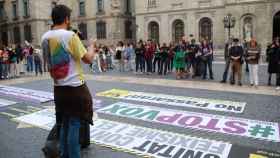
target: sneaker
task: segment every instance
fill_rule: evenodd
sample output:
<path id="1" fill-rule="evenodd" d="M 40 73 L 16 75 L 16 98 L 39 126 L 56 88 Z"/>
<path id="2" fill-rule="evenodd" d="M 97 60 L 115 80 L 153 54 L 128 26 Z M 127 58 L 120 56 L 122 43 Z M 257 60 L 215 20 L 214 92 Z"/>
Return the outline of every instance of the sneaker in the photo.
<path id="1" fill-rule="evenodd" d="M 240 82 L 237 84 L 240 86 L 242 86 L 242 83 Z"/>
<path id="2" fill-rule="evenodd" d="M 250 84 L 251 87 L 255 86 L 253 85 L 255 84 Z"/>
<path id="3" fill-rule="evenodd" d="M 225 80 L 221 80 L 220 83 L 226 83 L 226 81 Z"/>
<path id="4" fill-rule="evenodd" d="M 276 90 L 280 90 L 280 86 L 278 86 L 277 85 Z"/>

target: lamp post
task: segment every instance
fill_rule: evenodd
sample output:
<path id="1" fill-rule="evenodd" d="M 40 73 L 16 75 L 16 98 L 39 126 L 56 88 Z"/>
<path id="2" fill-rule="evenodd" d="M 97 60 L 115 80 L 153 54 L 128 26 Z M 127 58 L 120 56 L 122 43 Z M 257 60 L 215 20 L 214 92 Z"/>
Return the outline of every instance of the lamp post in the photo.
<path id="1" fill-rule="evenodd" d="M 235 17 L 231 16 L 233 15 L 229 13 L 230 14 L 227 14 L 224 18 L 223 23 L 224 21 L 224 27 L 228 29 L 228 39 L 230 39 L 231 33 L 231 28 L 234 28 L 236 21 Z"/>

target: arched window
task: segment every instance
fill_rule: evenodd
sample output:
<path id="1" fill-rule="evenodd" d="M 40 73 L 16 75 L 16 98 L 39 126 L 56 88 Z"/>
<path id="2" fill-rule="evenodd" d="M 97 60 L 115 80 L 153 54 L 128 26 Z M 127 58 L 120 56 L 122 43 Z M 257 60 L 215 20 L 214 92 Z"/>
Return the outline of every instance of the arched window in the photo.
<path id="1" fill-rule="evenodd" d="M 32 41 L 32 32 L 31 25 L 28 24 L 24 26 L 24 36 L 25 40 L 29 42 L 30 44 Z"/>
<path id="2" fill-rule="evenodd" d="M 175 20 L 173 23 L 173 27 L 172 25 L 173 31 L 172 29 L 173 35 L 173 41 L 178 42 L 180 41 L 185 34 L 184 29 L 184 22 L 181 20 Z"/>
<path id="3" fill-rule="evenodd" d="M 14 27 L 13 31 L 14 37 L 14 43 L 17 44 L 21 43 L 20 29 L 19 27 Z"/>
<path id="4" fill-rule="evenodd" d="M 149 23 L 148 27 L 149 35 L 149 39 L 156 40 L 154 41 L 159 42 L 159 24 L 157 22 L 153 21 Z"/>
<path id="5" fill-rule="evenodd" d="M 132 29 L 132 22 L 128 20 L 126 21 L 125 22 L 125 38 L 128 39 L 132 39 L 133 30 Z"/>
<path id="6" fill-rule="evenodd" d="M 103 0 L 97 0 L 97 12 L 104 12 L 104 4 Z"/>
<path id="7" fill-rule="evenodd" d="M 200 41 L 204 39 L 212 40 L 212 28 L 213 30 L 212 20 L 209 18 L 205 17 L 201 19 L 199 23 L 199 35 Z"/>
<path id="8" fill-rule="evenodd" d="M 252 34 L 254 34 L 253 31 L 253 18 L 250 16 L 248 16 L 244 18 L 243 21 L 243 39 L 247 41 L 250 41 L 254 35 Z"/>
<path id="9" fill-rule="evenodd" d="M 273 19 L 273 38 L 280 37 L 280 11 L 276 13 Z"/>
<path id="10" fill-rule="evenodd" d="M 88 36 L 87 38 L 87 24 L 83 23 L 82 23 L 78 25 L 79 31 L 81 32 L 82 36 L 82 40 L 87 40 Z"/>
<path id="11" fill-rule="evenodd" d="M 100 21 L 96 23 L 96 31 L 97 39 L 106 39 L 106 23 L 102 21 Z"/>
<path id="12" fill-rule="evenodd" d="M 79 3 L 79 15 L 81 16 L 85 16 L 86 15 L 85 4 L 85 0 L 80 0 Z"/>

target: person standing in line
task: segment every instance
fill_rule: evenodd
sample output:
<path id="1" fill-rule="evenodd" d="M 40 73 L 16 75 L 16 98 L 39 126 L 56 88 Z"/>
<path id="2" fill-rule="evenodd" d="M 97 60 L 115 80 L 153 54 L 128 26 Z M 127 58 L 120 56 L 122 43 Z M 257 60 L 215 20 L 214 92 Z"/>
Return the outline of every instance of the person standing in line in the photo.
<path id="1" fill-rule="evenodd" d="M 257 87 L 259 83 L 258 76 L 258 66 L 261 52 L 261 48 L 258 46 L 257 41 L 253 38 L 250 42 L 246 51 L 245 55 L 245 59 L 248 64 L 249 68 L 250 85 L 253 86 Z"/>
<path id="2" fill-rule="evenodd" d="M 27 73 L 32 74 L 33 72 L 33 65 L 34 67 L 33 60 L 33 54 L 34 50 L 31 44 L 27 42 L 26 43 L 27 47 L 25 49 L 25 53 L 27 54 L 25 54 L 27 62 Z"/>
<path id="3" fill-rule="evenodd" d="M 119 71 L 122 72 L 124 72 L 124 45 L 122 41 L 119 41 L 116 48 L 116 53 L 115 57 L 117 61 L 118 60 Z"/>
<path id="4" fill-rule="evenodd" d="M 189 64 L 189 69 L 193 68 L 192 69 L 192 78 L 193 78 L 200 75 L 199 68 L 199 58 L 197 56 L 198 50 L 199 52 L 199 47 L 196 43 L 195 39 L 193 39 L 192 38 L 191 43 L 188 47 L 189 57 L 188 55 L 190 63 Z"/>
<path id="5" fill-rule="evenodd" d="M 225 45 L 224 55 L 225 63 L 225 69 L 223 74 L 223 78 L 220 82 L 222 83 L 226 83 L 227 81 L 230 64 L 229 51 L 230 47 L 231 49 L 232 43 L 232 39 L 231 37 Z"/>
<path id="6" fill-rule="evenodd" d="M 132 43 L 128 43 L 124 51 L 125 51 L 124 55 L 125 53 L 125 59 L 127 64 L 126 65 L 128 71 L 133 71 L 132 64 L 132 55 L 134 54 L 134 50 L 133 45 Z"/>
<path id="7" fill-rule="evenodd" d="M 39 72 L 41 76 L 43 74 L 42 67 L 42 58 L 41 51 L 39 49 L 35 49 L 34 52 L 34 57 L 35 71 L 36 76 L 38 76 L 38 74 Z"/>
<path id="8" fill-rule="evenodd" d="M 145 59 L 147 67 L 147 75 L 151 75 L 153 70 L 152 71 L 153 67 L 152 60 L 153 60 L 155 51 L 156 49 L 151 40 L 148 40 L 145 50 Z"/>
<path id="9" fill-rule="evenodd" d="M 165 75 L 167 74 L 168 64 L 168 55 L 169 49 L 166 44 L 167 43 L 163 43 L 163 46 L 160 48 L 161 52 L 160 67 L 160 69 L 159 74 L 162 75 L 162 74 Z"/>
<path id="10" fill-rule="evenodd" d="M 278 65 L 278 54 L 280 46 L 279 41 L 279 39 L 277 38 L 275 38 L 272 43 L 272 44 L 269 45 L 266 51 L 267 55 L 268 69 L 268 75 L 269 73 L 268 80 L 268 85 L 271 86 L 271 84 L 272 74 L 276 74 L 276 81 L 277 81 Z"/>
<path id="11" fill-rule="evenodd" d="M 20 44 L 17 44 L 16 48 L 15 49 L 16 54 L 17 58 L 17 70 L 18 72 L 17 76 L 20 76 L 23 65 L 22 67 L 23 54 L 22 51 L 23 51 Z"/>
<path id="12" fill-rule="evenodd" d="M 42 43 L 43 53 L 47 53 L 50 68 L 49 72 L 54 82 L 54 98 L 56 114 L 56 123 L 62 127 L 59 132 L 60 158 L 81 158 L 80 152 L 79 133 L 82 120 L 92 124 L 94 123 L 92 119 L 93 115 L 92 98 L 89 90 L 86 84 L 81 62 L 88 64 L 91 63 L 95 54 L 93 42 L 91 42 L 87 52 L 78 36 L 73 32 L 68 30 L 70 27 L 70 21 L 71 11 L 66 5 L 58 5 L 53 8 L 51 16 L 54 25 L 53 29 L 45 33 L 42 37 Z"/>
<path id="13" fill-rule="evenodd" d="M 174 61 L 175 49 L 174 45 L 171 41 L 169 45 L 168 60 L 168 73 L 172 73 L 173 67 L 174 62 L 172 61 Z"/>
<path id="14" fill-rule="evenodd" d="M 4 48 L 2 55 L 2 78 L 5 79 L 9 79 L 9 54 L 7 50 L 7 48 Z"/>
<path id="15" fill-rule="evenodd" d="M 246 52 L 249 46 L 249 41 L 245 41 L 247 40 L 245 39 L 242 46 L 243 46 L 244 53 L 245 52 Z M 249 66 L 246 60 L 245 61 L 245 69 L 246 73 L 249 73 Z"/>
<path id="16" fill-rule="evenodd" d="M 142 62 L 143 58 L 143 55 L 145 50 L 144 49 L 141 43 L 139 42 L 138 42 L 135 49 L 135 56 L 136 54 L 135 63 L 136 63 L 135 72 L 137 74 L 139 74 L 138 70 L 140 69 L 140 72 L 143 73 L 144 73 L 143 60 Z"/>
<path id="17" fill-rule="evenodd" d="M 17 61 L 17 56 L 15 50 L 13 48 L 9 48 L 9 55 L 10 71 L 10 78 L 14 78 L 17 77 L 18 72 L 17 71 L 17 65 L 16 67 Z"/>
<path id="18" fill-rule="evenodd" d="M 231 85 L 234 85 L 235 83 L 235 77 L 237 74 L 238 78 L 238 85 L 241 86 L 242 86 L 242 81 L 241 83 L 242 75 L 242 71 L 243 57 L 244 51 L 242 47 L 239 43 L 239 39 L 233 39 L 233 44 L 229 51 L 229 55 L 231 62 L 231 70 L 232 72 Z"/>
<path id="19" fill-rule="evenodd" d="M 185 60 L 185 54 L 186 54 L 184 46 L 181 40 L 179 44 L 179 45 L 176 46 L 176 49 L 174 59 L 174 66 L 176 70 L 176 79 L 183 79 L 184 77 L 184 71 L 186 63 Z"/>
<path id="20" fill-rule="evenodd" d="M 203 79 L 206 79 L 207 71 L 207 67 L 208 67 L 210 79 L 213 80 L 214 80 L 212 68 L 213 56 L 213 50 L 211 44 L 209 44 L 207 40 L 203 40 L 201 44 L 201 46 L 200 51 L 202 55 L 201 56 L 203 63 L 204 67 L 203 72 Z"/>
<path id="21" fill-rule="evenodd" d="M 112 70 L 113 69 L 112 62 L 112 53 L 108 47 L 106 46 L 104 46 L 104 49 L 103 47 L 106 57 L 107 70 Z"/>
<path id="22" fill-rule="evenodd" d="M 159 74 L 160 72 L 161 57 L 160 44 L 157 44 L 156 46 L 153 62 L 153 73 L 155 73 L 156 71 L 156 67 L 157 69 L 157 73 Z"/>
<path id="23" fill-rule="evenodd" d="M 2 73 L 3 75 L 3 49 L 4 48 L 0 47 L 0 80 L 4 79 L 3 78 Z"/>

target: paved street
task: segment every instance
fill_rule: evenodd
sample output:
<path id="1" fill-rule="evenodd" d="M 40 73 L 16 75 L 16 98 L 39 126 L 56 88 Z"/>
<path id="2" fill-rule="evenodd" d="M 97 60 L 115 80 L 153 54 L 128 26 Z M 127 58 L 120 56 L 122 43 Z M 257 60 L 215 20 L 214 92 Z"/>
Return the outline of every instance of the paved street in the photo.
<path id="1" fill-rule="evenodd" d="M 141 117 L 134 117 L 129 114 L 137 112 L 129 109 L 114 113 L 109 110 L 97 110 L 98 115 L 100 120 L 107 121 L 111 121 L 129 126 L 135 126 L 139 129 L 143 127 L 150 130 L 154 130 L 162 132 L 167 131 L 171 134 L 189 136 L 205 140 L 218 141 L 231 144 L 228 157 L 233 158 L 259 158 L 257 157 L 250 157 L 249 153 L 255 153 L 257 150 L 275 152 L 280 152 L 279 130 L 275 138 L 266 137 L 265 135 L 269 136 L 271 131 L 266 131 L 264 127 L 266 122 L 280 123 L 279 97 L 280 93 L 276 91 L 271 87 L 262 86 L 257 89 L 251 88 L 247 86 L 239 87 L 234 87 L 227 85 L 223 85 L 216 82 L 194 81 L 176 81 L 173 76 L 169 76 L 165 79 L 161 77 L 149 76 L 137 76 L 127 73 L 119 74 L 116 72 L 110 72 L 104 74 L 87 76 L 87 83 L 92 94 L 101 94 L 93 97 L 99 101 L 98 103 L 105 109 L 109 107 L 113 104 L 120 106 L 125 105 L 124 109 L 128 107 L 149 108 L 163 112 L 170 112 L 170 116 L 174 116 L 171 112 L 186 114 L 191 112 L 194 114 L 200 114 L 201 117 L 212 117 L 211 123 L 223 117 L 223 120 L 230 120 L 237 117 L 241 122 L 245 120 L 248 125 L 256 122 L 263 126 L 263 130 L 258 131 L 251 128 L 251 135 L 233 134 L 234 130 L 242 132 L 241 125 L 236 123 L 229 126 L 233 130 L 232 134 L 219 131 L 213 131 L 219 126 L 212 127 L 212 130 L 203 130 L 201 125 L 196 127 L 190 128 L 173 124 L 163 123 L 158 121 L 144 120 L 145 116 Z M 17 102 L 17 104 L 4 107 L 0 107 L 0 158 L 34 158 L 43 157 L 41 149 L 44 144 L 48 134 L 48 130 L 18 122 L 13 119 L 22 116 L 53 107 L 53 102 L 49 102 L 41 104 L 32 102 L 11 96 L 9 97 L 1 95 L 0 99 L 4 99 Z M 230 104 L 231 102 L 246 103 L 243 112 L 236 112 L 192 107 L 160 103 L 150 101 L 125 97 L 104 95 L 100 93 L 114 89 L 122 90 L 122 93 L 128 91 L 132 93 L 141 92 L 136 95 L 151 95 L 164 98 L 181 96 L 195 98 L 201 98 L 197 101 L 204 99 L 210 103 L 214 102 L 221 103 L 225 100 L 224 104 Z M 91 157 L 98 158 L 131 158 L 138 157 L 146 152 L 140 150 L 136 154 L 124 149 L 125 147 L 118 147 L 108 143 L 101 143 L 100 139 L 99 145 L 93 144 L 87 149 L 83 151 L 83 158 Z M 52 92 L 52 87 L 51 80 L 46 76 L 35 78 L 23 78 L 10 81 L 1 81 L 0 84 L 9 85 L 22 88 Z M 190 125 L 200 119 L 194 117 L 183 123 Z M 261 76 L 261 85 L 266 85 L 266 76 Z M 221 73 L 222 69 L 220 65 L 216 73 Z M 278 157 L 274 154 L 266 157 Z M 219 81 L 219 76 L 215 75 L 216 80 Z M 265 66 L 260 70 L 265 72 Z M 202 144 L 199 151 L 203 151 Z M 258 140 L 258 136 L 263 137 Z M 196 157 L 204 157 L 199 155 Z"/>

